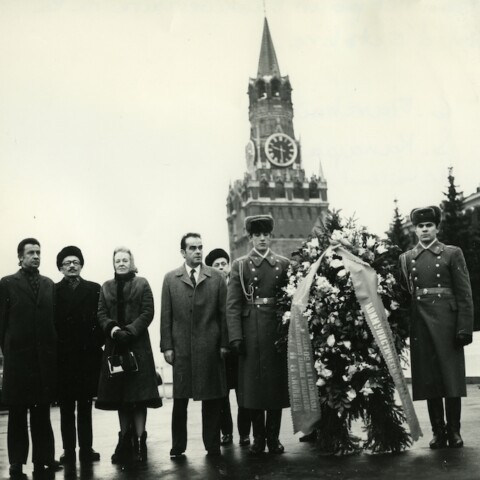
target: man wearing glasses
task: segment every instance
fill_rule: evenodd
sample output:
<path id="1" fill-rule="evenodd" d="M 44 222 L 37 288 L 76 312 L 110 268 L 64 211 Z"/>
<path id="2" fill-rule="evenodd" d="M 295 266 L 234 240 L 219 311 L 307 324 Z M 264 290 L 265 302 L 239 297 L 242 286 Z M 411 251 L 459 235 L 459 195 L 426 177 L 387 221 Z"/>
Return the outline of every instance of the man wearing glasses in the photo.
<path id="1" fill-rule="evenodd" d="M 202 401 L 202 430 L 203 442 L 208 456 L 220 456 L 220 415 L 223 399 L 227 394 L 224 358 L 228 350 L 228 340 L 226 322 L 226 283 L 223 275 L 218 271 L 202 264 L 203 254 L 202 238 L 196 233 L 188 233 L 181 238 L 180 251 L 186 262 L 178 268 L 165 275 L 162 292 L 161 309 L 161 349 L 167 362 L 173 366 L 173 394 L 174 402 L 172 416 L 172 448 L 169 455 L 173 458 L 183 457 L 187 444 L 187 407 L 190 398 Z"/>
<path id="2" fill-rule="evenodd" d="M 96 396 L 102 353 L 103 335 L 97 321 L 97 311 L 100 285 L 83 279 L 80 275 L 84 264 L 84 258 L 80 249 L 75 246 L 67 246 L 61 250 L 57 256 L 57 267 L 64 277 L 56 286 L 56 304 L 55 319 L 58 338 L 58 391 L 61 419 L 61 429 L 64 452 L 60 459 L 61 463 L 73 463 L 76 459 L 77 432 L 78 433 L 79 459 L 83 462 L 99 461 L 100 455 L 92 449 L 92 397 Z M 75 409 L 78 416 L 75 420 Z"/>

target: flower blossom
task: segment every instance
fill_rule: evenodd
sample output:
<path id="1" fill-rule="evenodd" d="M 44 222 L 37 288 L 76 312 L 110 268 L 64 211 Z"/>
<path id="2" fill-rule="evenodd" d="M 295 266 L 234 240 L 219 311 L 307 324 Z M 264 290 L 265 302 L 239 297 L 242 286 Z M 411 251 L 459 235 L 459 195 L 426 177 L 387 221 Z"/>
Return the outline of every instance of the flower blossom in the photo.
<path id="1" fill-rule="evenodd" d="M 291 317 L 291 312 L 289 311 L 287 311 L 283 314 L 282 319 L 282 324 L 284 324 L 284 325 L 289 322 Z"/>
<path id="2" fill-rule="evenodd" d="M 336 342 L 335 337 L 332 333 L 327 339 L 327 345 L 331 347 L 333 347 L 334 346 Z"/>

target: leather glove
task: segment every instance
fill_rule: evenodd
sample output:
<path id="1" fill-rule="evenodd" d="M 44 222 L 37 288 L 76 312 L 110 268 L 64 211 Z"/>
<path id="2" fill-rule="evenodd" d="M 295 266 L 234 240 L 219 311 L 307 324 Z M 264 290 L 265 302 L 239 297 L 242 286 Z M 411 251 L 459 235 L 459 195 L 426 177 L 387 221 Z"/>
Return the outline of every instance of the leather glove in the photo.
<path id="1" fill-rule="evenodd" d="M 123 347 L 128 346 L 131 340 L 132 336 L 132 335 L 129 331 L 121 329 L 122 330 L 118 330 L 113 333 L 113 339 L 116 345 Z"/>
<path id="2" fill-rule="evenodd" d="M 471 335 L 467 333 L 458 333 L 456 337 L 455 342 L 457 346 L 465 346 L 470 344 L 471 342 L 472 344 L 472 335 Z"/>
<path id="3" fill-rule="evenodd" d="M 245 353 L 245 348 L 244 341 L 242 340 L 235 340 L 230 343 L 231 351 L 235 354 L 240 355 L 244 355 Z"/>

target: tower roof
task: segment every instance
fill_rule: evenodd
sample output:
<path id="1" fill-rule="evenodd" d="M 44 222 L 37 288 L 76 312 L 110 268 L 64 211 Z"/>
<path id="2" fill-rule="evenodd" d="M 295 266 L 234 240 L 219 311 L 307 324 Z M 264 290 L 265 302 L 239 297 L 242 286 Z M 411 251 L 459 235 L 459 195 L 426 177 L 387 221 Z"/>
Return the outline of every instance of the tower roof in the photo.
<path id="1" fill-rule="evenodd" d="M 267 19 L 265 16 L 260 55 L 259 59 L 257 77 L 270 76 L 280 76 L 280 69 L 278 63 L 269 28 Z"/>

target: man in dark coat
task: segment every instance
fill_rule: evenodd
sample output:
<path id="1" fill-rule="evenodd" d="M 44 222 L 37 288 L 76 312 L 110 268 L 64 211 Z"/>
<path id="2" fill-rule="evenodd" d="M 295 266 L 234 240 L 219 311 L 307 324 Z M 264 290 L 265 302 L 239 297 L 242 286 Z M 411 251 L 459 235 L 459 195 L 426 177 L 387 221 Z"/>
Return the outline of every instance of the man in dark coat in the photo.
<path id="1" fill-rule="evenodd" d="M 473 306 L 469 276 L 461 249 L 457 247 L 445 245 L 436 239 L 441 218 L 441 211 L 437 206 L 413 209 L 410 216 L 420 243 L 400 256 L 400 262 L 403 278 L 412 297 L 411 314 L 411 333 L 410 338 L 413 400 L 427 400 L 428 409 L 434 437 L 430 443 L 432 449 L 443 448 L 447 446 L 458 448 L 464 446 L 460 433 L 461 397 L 466 395 L 464 346 L 472 342 L 473 318 Z M 445 425 L 443 397 L 445 400 L 446 425 Z"/>
<path id="2" fill-rule="evenodd" d="M 280 429 L 282 409 L 289 407 L 287 365 L 286 355 L 277 351 L 275 344 L 278 334 L 278 322 L 276 312 L 276 295 L 279 289 L 287 283 L 286 273 L 289 265 L 289 259 L 276 254 L 270 250 L 271 234 L 274 224 L 273 218 L 269 215 L 259 215 L 245 218 L 245 227 L 253 246 L 252 250 L 245 256 L 233 262 L 227 297 L 227 317 L 230 345 L 239 355 L 238 399 L 239 405 L 249 409 L 252 421 L 254 441 L 250 449 L 252 454 L 261 454 L 267 445 L 270 453 L 280 454 L 285 450 L 278 437 Z"/>
<path id="3" fill-rule="evenodd" d="M 58 391 L 61 419 L 61 429 L 64 453 L 60 458 L 61 463 L 76 461 L 76 439 L 78 430 L 79 457 L 81 461 L 95 461 L 100 459 L 100 455 L 92 449 L 92 398 L 96 395 L 102 354 L 103 334 L 97 322 L 97 314 L 100 285 L 83 279 L 80 275 L 84 264 L 84 258 L 80 249 L 75 246 L 67 246 L 61 250 L 57 256 L 56 264 L 64 277 L 56 286 L 56 304 L 55 319 L 58 338 Z M 75 406 L 77 410 L 77 418 L 75 423 Z"/>
<path id="4" fill-rule="evenodd" d="M 15 274 L 2 278 L 0 282 L 0 344 L 4 357 L 4 365 L 2 395 L 2 403 L 8 406 L 9 411 L 7 441 L 10 466 L 10 477 L 15 478 L 25 478 L 22 469 L 27 460 L 29 448 L 28 426 L 27 415 L 30 410 L 30 428 L 32 440 L 32 458 L 34 466 L 34 474 L 41 474 L 45 471 L 52 472 L 59 469 L 59 463 L 54 458 L 54 438 L 50 420 L 50 403 L 55 400 L 57 373 L 57 337 L 54 324 L 54 283 L 48 278 L 40 275 L 38 270 L 40 263 L 40 244 L 35 238 L 28 238 L 21 241 L 17 248 L 20 270 Z"/>
<path id="5" fill-rule="evenodd" d="M 161 340 L 160 347 L 167 362 L 173 366 L 173 391 L 174 403 L 172 415 L 172 448 L 170 454 L 172 458 L 183 456 L 187 446 L 187 407 L 190 398 L 202 401 L 202 416 L 203 442 L 209 456 L 220 455 L 220 415 L 222 400 L 227 393 L 224 358 L 228 350 L 228 340 L 225 313 L 226 283 L 221 273 L 202 264 L 203 248 L 200 234 L 188 233 L 182 237 L 180 246 L 185 262 L 181 267 L 166 274 L 163 283 L 161 307 Z"/>

